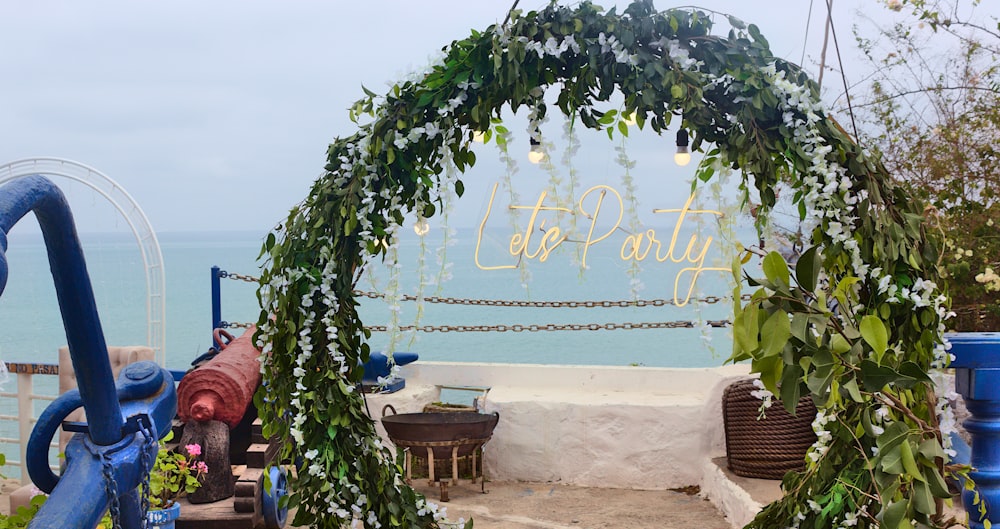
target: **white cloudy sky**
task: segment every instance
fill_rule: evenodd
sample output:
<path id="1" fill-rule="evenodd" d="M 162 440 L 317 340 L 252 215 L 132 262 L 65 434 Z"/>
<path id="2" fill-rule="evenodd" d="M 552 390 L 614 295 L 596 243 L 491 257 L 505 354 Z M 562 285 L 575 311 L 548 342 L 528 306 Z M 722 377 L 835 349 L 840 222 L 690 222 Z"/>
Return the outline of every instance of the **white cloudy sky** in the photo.
<path id="1" fill-rule="evenodd" d="M 510 0 L 399 0 L 270 2 L 223 0 L 210 2 L 186 0 L 168 2 L 43 0 L 0 3 L 0 163 L 36 156 L 65 157 L 94 167 L 118 181 L 136 198 L 158 231 L 223 230 L 268 231 L 305 193 L 324 165 L 325 148 L 333 137 L 353 131 L 345 109 L 360 96 L 362 84 L 377 91 L 421 65 L 442 45 L 504 19 Z M 823 36 L 824 0 L 816 0 L 809 27 L 809 0 L 701 0 L 703 7 L 729 13 L 759 26 L 776 54 L 797 63 L 805 52 L 805 62 L 815 72 Z M 860 6 L 877 15 L 885 11 L 872 0 L 836 0 L 834 18 L 849 73 L 856 61 L 850 29 Z M 474 172 L 466 177 L 470 205 L 459 213 L 460 224 L 472 224 L 480 213 L 493 176 Z M 527 0 L 519 8 L 542 8 L 543 2 Z M 657 0 L 656 7 L 663 10 L 676 4 Z"/>

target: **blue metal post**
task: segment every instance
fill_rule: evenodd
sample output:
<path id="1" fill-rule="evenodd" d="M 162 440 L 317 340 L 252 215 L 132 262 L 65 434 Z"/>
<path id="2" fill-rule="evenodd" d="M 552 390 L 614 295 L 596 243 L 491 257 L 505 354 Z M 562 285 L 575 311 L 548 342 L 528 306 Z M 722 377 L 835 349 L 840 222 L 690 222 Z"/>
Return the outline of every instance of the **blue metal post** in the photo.
<path id="1" fill-rule="evenodd" d="M 28 176 L 6 184 L 0 197 L 0 230 L 4 235 L 1 246 L 6 250 L 6 234 L 17 221 L 29 212 L 34 212 L 42 231 L 48 254 L 49 261 L 79 389 L 90 425 L 91 438 L 96 444 L 108 446 L 122 440 L 122 427 L 124 423 L 114 385 L 109 382 L 114 380 L 107 354 L 107 348 L 93 295 L 93 291 L 71 213 L 63 193 L 49 180 L 40 176 Z M 0 263 L 0 294 L 6 281 L 7 268 L 5 260 Z"/>
<path id="2" fill-rule="evenodd" d="M 220 327 L 222 322 L 221 313 L 221 301 L 220 268 L 217 266 L 211 266 L 211 301 L 212 319 L 213 343 L 214 341 L 214 330 Z M 215 347 L 219 348 L 222 344 L 214 343 Z"/>
<path id="3" fill-rule="evenodd" d="M 947 336 L 952 344 L 951 352 L 956 358 L 951 364 L 956 374 L 956 391 L 963 396 L 971 417 L 963 423 L 972 440 L 970 463 L 973 469 L 970 475 L 986 508 L 985 520 L 994 525 L 1000 522 L 1000 333 L 958 333 Z M 973 505 L 975 492 L 963 491 L 963 502 L 970 517 L 970 529 L 982 529 L 986 525 L 980 517 L 978 505 Z"/>

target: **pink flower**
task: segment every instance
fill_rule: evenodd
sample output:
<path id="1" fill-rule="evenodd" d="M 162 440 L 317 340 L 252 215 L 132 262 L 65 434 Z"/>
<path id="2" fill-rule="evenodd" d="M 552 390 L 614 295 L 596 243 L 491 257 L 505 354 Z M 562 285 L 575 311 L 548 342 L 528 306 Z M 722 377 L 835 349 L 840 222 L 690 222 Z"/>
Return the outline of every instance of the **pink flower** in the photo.
<path id="1" fill-rule="evenodd" d="M 201 473 L 207 473 L 208 469 L 207 464 L 203 461 L 198 461 L 196 467 L 198 472 Z"/>
<path id="2" fill-rule="evenodd" d="M 187 453 L 192 457 L 196 457 L 201 455 L 201 448 L 199 444 L 190 444 L 185 446 Z"/>

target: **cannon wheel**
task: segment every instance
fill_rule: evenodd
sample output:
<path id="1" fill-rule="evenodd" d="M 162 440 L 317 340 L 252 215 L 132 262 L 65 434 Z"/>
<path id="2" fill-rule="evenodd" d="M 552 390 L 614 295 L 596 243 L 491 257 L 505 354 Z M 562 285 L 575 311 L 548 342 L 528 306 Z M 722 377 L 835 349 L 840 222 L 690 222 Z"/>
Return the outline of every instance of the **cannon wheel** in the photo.
<path id="1" fill-rule="evenodd" d="M 287 506 L 283 507 L 279 506 L 279 500 L 286 495 L 287 489 L 287 483 L 286 472 L 284 468 L 277 466 L 273 466 L 268 470 L 269 486 L 264 488 L 261 495 L 261 502 L 262 512 L 266 529 L 280 529 L 285 526 L 287 519 Z"/>

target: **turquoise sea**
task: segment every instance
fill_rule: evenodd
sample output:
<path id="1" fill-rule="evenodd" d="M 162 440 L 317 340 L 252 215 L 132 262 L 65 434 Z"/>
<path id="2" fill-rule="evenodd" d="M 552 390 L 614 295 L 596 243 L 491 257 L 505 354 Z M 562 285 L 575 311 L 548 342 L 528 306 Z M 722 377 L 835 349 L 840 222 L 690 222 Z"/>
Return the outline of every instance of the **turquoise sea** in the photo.
<path id="1" fill-rule="evenodd" d="M 527 264 L 530 279 L 517 268 L 483 269 L 516 265 L 510 253 L 511 229 L 499 225 L 486 230 L 458 229 L 452 246 L 441 245 L 441 230 L 433 229 L 423 242 L 407 227 L 400 245 L 400 293 L 416 295 L 421 272 L 418 262 L 423 251 L 425 282 L 438 282 L 444 269 L 451 279 L 424 287 L 422 295 L 456 299 L 546 302 L 626 301 L 633 299 L 629 263 L 620 257 L 624 234 L 616 232 L 588 247 L 587 268 L 580 267 L 581 243 L 565 242 L 540 261 L 541 252 Z M 396 349 L 417 352 L 421 360 L 630 366 L 703 367 L 720 365 L 730 353 L 731 341 L 729 328 L 517 332 L 439 332 L 399 334 Z M 158 236 L 165 264 L 166 290 L 166 361 L 169 368 L 184 369 L 211 345 L 211 266 L 246 275 L 257 275 L 262 233 L 233 232 L 229 233 L 163 233 Z M 44 245 L 37 233 L 20 233 L 15 225 L 7 253 L 9 278 L 0 302 L 0 359 L 10 362 L 58 363 L 57 349 L 66 342 Z M 416 302 L 401 302 L 399 325 L 442 326 L 620 325 L 625 323 L 726 320 L 732 312 L 728 301 L 709 304 L 692 301 L 682 308 L 674 305 L 604 308 L 533 308 L 426 302 L 418 322 Z M 114 345 L 147 344 L 145 282 L 140 251 L 130 233 L 80 234 L 107 344 Z M 651 254 L 641 263 L 639 299 L 673 301 L 676 275 L 686 265 L 656 260 Z M 223 319 L 232 322 L 254 322 L 259 312 L 254 284 L 224 278 L 221 283 Z M 730 291 L 727 272 L 704 271 L 698 280 L 691 297 L 724 296 Z M 694 248 L 704 247 L 705 235 L 686 227 L 674 234 L 672 226 L 654 228 L 666 254 L 669 238 L 680 240 L 673 255 L 681 256 L 692 236 L 696 236 Z M 382 299 L 361 298 L 360 312 L 366 325 L 387 325 L 392 313 Z M 360 290 L 380 292 L 390 279 L 389 268 L 379 260 L 372 262 L 358 284 Z M 56 376 L 34 376 L 34 394 L 56 394 Z M 376 332 L 370 340 L 373 350 L 383 350 L 390 342 L 388 333 Z M 704 266 L 720 266 L 717 242 L 709 244 Z M 0 399 L 0 415 L 17 415 L 15 399 Z M 16 437 L 16 422 L 0 421 L 0 437 Z M 4 443 L 0 448 L 10 461 L 18 458 L 17 445 Z M 679 298 L 684 299 L 691 272 L 681 275 Z M 16 392 L 13 374 L 0 385 L 1 391 Z M 529 254 L 537 251 L 542 232 L 530 238 Z M 447 248 L 447 267 L 437 263 L 440 248 Z M 4 475 L 19 476 L 17 468 L 6 467 Z M 35 401 L 36 417 L 47 403 Z"/>
<path id="2" fill-rule="evenodd" d="M 413 351 L 426 360 L 518 363 L 703 367 L 721 364 L 730 350 L 729 329 L 671 329 L 523 332 L 458 332 L 402 333 L 395 349 Z M 587 269 L 580 267 L 580 244 L 564 243 L 540 263 L 539 256 L 527 263 L 528 280 L 518 268 L 483 270 L 489 268 L 516 265 L 509 252 L 511 232 L 501 227 L 479 233 L 473 229 L 456 230 L 455 244 L 446 248 L 450 279 L 423 288 L 423 296 L 479 300 L 591 302 L 633 300 L 629 263 L 620 257 L 624 236 L 613 235 L 588 248 Z M 214 264 L 230 272 L 252 275 L 259 273 L 258 255 L 263 234 L 240 232 L 232 233 L 163 233 L 159 237 L 165 264 L 167 367 L 181 369 L 211 345 L 210 269 Z M 56 350 L 65 340 L 43 243 L 32 233 L 19 238 L 14 232 L 8 249 L 9 277 L 7 288 L 0 298 L 0 358 L 7 361 L 56 362 Z M 709 304 L 692 301 L 682 308 L 674 305 L 614 308 L 538 308 L 426 303 L 420 321 L 415 321 L 417 309 L 415 302 L 401 302 L 399 325 L 441 326 L 610 324 L 713 320 L 728 320 L 731 308 L 727 302 Z M 116 345 L 146 344 L 145 286 L 141 256 L 130 234 L 81 234 L 107 342 Z M 683 301 L 693 273 L 677 274 L 690 263 L 657 262 L 651 253 L 641 263 L 639 299 L 673 301 L 676 279 L 679 300 Z M 235 322 L 255 322 L 258 312 L 254 284 L 224 279 L 222 283 L 223 320 Z M 411 233 L 403 237 L 400 250 L 400 293 L 418 294 L 420 239 Z M 727 272 L 707 270 L 699 276 L 691 297 L 725 296 L 729 291 Z M 436 259 L 441 242 L 432 231 L 425 240 L 423 281 L 438 282 L 442 268 Z M 361 313 L 366 325 L 386 325 L 392 314 L 381 299 L 361 298 Z M 359 290 L 381 291 L 389 280 L 388 267 L 376 260 L 358 284 Z M 370 341 L 378 351 L 389 344 L 388 334 L 376 332 Z M 692 230 L 681 230 L 674 256 L 681 256 Z M 657 229 L 665 254 L 673 226 Z M 712 242 L 704 267 L 720 266 L 711 260 L 720 254 Z M 540 236 L 533 236 L 530 243 L 535 250 Z"/>

